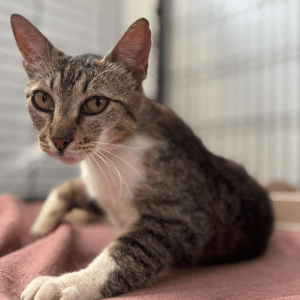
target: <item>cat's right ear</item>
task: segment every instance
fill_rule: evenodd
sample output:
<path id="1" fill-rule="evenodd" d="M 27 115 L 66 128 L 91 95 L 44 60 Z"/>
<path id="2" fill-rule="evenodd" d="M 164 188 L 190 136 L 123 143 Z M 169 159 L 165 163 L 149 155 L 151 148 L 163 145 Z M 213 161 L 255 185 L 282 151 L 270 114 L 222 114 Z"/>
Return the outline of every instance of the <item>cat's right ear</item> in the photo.
<path id="1" fill-rule="evenodd" d="M 14 36 L 18 47 L 23 58 L 24 66 L 26 67 L 39 62 L 44 61 L 49 61 L 52 53 L 56 50 L 43 34 L 33 25 L 26 19 L 20 15 L 14 13 L 11 17 L 11 24 Z"/>
<path id="2" fill-rule="evenodd" d="M 151 32 L 149 27 L 149 23 L 146 19 L 142 18 L 132 24 L 124 34 L 110 53 L 105 58 L 113 62 L 118 62 L 124 64 L 132 73 L 135 78 L 139 81 L 145 80 L 147 74 L 148 60 L 151 47 Z"/>

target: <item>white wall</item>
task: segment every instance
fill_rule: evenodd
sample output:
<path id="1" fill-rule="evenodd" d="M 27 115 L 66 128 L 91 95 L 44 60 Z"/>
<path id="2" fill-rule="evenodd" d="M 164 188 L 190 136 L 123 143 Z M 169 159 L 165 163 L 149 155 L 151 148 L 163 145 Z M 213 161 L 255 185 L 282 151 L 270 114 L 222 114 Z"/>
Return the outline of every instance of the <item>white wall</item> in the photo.
<path id="1" fill-rule="evenodd" d="M 122 14 L 121 17 L 121 31 L 120 36 L 124 33 L 131 24 L 140 18 L 145 18 L 149 21 L 152 34 L 152 47 L 150 55 L 148 70 L 148 74 L 147 78 L 144 83 L 144 89 L 147 96 L 151 98 L 157 98 L 157 84 L 158 76 L 157 74 L 158 62 L 158 14 L 157 16 L 158 0 L 130 0 L 122 1 L 124 0 L 119 0 L 121 7 Z"/>
<path id="2" fill-rule="evenodd" d="M 300 4 L 299 0 L 265 0 L 217 0 L 211 1 L 185 0 L 174 0 L 173 5 L 172 51 L 171 56 L 172 61 L 170 82 L 171 90 L 170 104 L 179 115 L 188 122 L 202 139 L 209 149 L 216 153 L 244 164 L 251 174 L 261 180 L 274 179 L 283 179 L 294 184 L 300 184 L 300 157 L 299 104 L 300 92 L 299 88 L 300 70 L 299 52 Z"/>
<path id="3" fill-rule="evenodd" d="M 79 176 L 78 167 L 65 166 L 58 161 L 49 157 L 38 149 L 37 140 L 37 132 L 33 127 L 25 107 L 24 87 L 28 77 L 22 67 L 22 59 L 13 37 L 10 25 L 10 16 L 14 13 L 21 14 L 38 27 L 41 31 L 56 47 L 69 54 L 74 55 L 88 53 L 104 55 L 114 46 L 125 31 L 136 19 L 143 17 L 149 19 L 153 38 L 153 43 L 148 72 L 148 77 L 144 85 L 146 94 L 150 97 L 156 97 L 157 89 L 157 59 L 158 53 L 157 44 L 158 23 L 156 13 L 158 1 L 116 0 L 14 0 L 1 0 L 0 5 L 0 100 L 1 107 L 0 114 L 0 134 L 1 138 L 0 149 L 0 193 L 8 192 L 16 194 L 23 198 L 44 198 L 52 188 L 64 181 Z"/>

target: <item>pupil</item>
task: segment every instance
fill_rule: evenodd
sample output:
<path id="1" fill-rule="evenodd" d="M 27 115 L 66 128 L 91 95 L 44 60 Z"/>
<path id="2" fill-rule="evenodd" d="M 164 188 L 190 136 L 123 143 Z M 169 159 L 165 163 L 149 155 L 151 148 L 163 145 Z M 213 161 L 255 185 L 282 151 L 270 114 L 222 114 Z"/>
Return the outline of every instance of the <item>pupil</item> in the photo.
<path id="1" fill-rule="evenodd" d="M 96 98 L 95 103 L 97 107 L 100 107 L 101 103 L 101 99 L 100 98 Z"/>
<path id="2" fill-rule="evenodd" d="M 44 93 L 42 97 L 42 101 L 45 103 L 47 100 L 47 95 Z"/>

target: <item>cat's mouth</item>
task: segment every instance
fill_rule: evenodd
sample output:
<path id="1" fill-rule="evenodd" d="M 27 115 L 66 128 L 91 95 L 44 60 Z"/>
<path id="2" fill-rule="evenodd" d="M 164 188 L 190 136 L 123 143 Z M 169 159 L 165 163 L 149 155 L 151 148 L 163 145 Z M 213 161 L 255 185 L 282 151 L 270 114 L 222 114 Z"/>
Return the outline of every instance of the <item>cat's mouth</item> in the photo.
<path id="1" fill-rule="evenodd" d="M 40 146 L 41 150 L 50 156 L 57 159 L 63 163 L 69 165 L 73 165 L 81 162 L 86 159 L 88 154 L 93 150 L 89 149 L 81 149 L 84 147 L 71 147 L 67 147 L 64 149 L 60 149 L 50 144 L 46 144 L 40 143 Z"/>
<path id="2" fill-rule="evenodd" d="M 73 165 L 81 162 L 85 159 L 89 152 L 90 151 L 86 152 L 79 151 L 81 152 L 74 151 L 70 152 L 67 150 L 65 150 L 65 151 L 57 153 L 56 158 L 57 158 L 63 163 L 69 165 Z"/>
<path id="3" fill-rule="evenodd" d="M 76 157 L 67 157 L 61 156 L 57 158 L 63 163 L 69 165 L 73 165 L 78 163 L 82 161 L 83 159 L 84 158 L 80 159 L 79 159 Z"/>
<path id="4" fill-rule="evenodd" d="M 57 159 L 63 163 L 69 165 L 73 165 L 81 162 L 87 157 L 85 156 L 89 153 L 78 152 L 80 153 L 73 152 L 71 153 L 67 151 L 65 151 L 59 152 L 61 151 L 53 152 L 47 152 L 49 151 L 45 152 L 52 157 Z"/>

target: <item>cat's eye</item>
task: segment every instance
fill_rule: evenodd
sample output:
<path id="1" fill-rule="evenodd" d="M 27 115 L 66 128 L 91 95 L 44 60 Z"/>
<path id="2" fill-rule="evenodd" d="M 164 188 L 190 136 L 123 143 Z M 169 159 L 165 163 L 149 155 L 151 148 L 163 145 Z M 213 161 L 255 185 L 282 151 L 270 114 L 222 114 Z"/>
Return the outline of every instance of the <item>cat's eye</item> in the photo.
<path id="1" fill-rule="evenodd" d="M 96 96 L 93 97 L 85 101 L 81 108 L 81 112 L 84 114 L 93 115 L 101 113 L 107 106 L 110 100 L 104 97 Z"/>
<path id="2" fill-rule="evenodd" d="M 46 112 L 53 112 L 54 110 L 54 102 L 50 95 L 47 94 L 47 93 L 40 91 L 38 91 L 33 94 L 31 99 L 34 106 L 39 110 Z"/>

